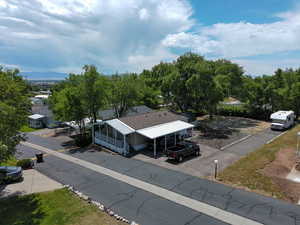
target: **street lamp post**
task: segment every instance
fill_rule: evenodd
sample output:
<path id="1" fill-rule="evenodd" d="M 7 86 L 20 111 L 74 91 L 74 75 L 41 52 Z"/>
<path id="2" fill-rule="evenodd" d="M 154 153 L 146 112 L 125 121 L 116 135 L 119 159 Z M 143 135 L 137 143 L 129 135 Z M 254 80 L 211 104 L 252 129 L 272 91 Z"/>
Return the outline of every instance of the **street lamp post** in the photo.
<path id="1" fill-rule="evenodd" d="M 215 170 L 214 171 L 214 175 L 215 179 L 217 179 L 217 175 L 218 165 L 218 160 L 214 160 Z"/>
<path id="2" fill-rule="evenodd" d="M 300 134 L 300 132 L 298 132 L 297 135 L 297 156 L 300 156 L 299 142 Z"/>

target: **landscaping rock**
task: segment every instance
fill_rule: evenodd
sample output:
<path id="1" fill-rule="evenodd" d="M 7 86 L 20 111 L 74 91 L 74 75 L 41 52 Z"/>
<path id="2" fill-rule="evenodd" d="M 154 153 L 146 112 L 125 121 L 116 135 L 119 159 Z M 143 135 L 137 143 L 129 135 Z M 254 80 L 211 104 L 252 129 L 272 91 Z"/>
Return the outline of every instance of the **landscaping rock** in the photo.
<path id="1" fill-rule="evenodd" d="M 68 187 L 69 191 L 74 192 L 74 188 L 71 186 Z"/>
<path id="2" fill-rule="evenodd" d="M 105 211 L 105 207 L 102 205 L 100 205 L 99 208 L 101 211 Z"/>
<path id="3" fill-rule="evenodd" d="M 83 194 L 82 194 L 81 198 L 86 201 L 90 200 L 89 199 L 89 197 Z"/>

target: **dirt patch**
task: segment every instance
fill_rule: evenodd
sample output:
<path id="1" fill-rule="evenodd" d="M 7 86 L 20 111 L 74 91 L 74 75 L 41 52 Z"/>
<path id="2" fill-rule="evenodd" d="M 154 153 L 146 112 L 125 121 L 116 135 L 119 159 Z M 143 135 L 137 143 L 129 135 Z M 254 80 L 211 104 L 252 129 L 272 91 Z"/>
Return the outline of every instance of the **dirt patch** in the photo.
<path id="1" fill-rule="evenodd" d="M 201 144 L 204 144 L 216 148 L 220 149 L 225 146 L 241 139 L 249 135 L 252 135 L 268 128 L 270 125 L 269 123 L 262 121 L 239 117 L 235 117 L 215 116 L 212 120 L 207 116 L 197 118 L 198 122 L 197 127 L 194 131 L 194 136 L 193 140 Z"/>
<path id="2" fill-rule="evenodd" d="M 287 198 L 286 200 L 295 203 L 297 203 L 299 199 L 300 195 L 300 184 L 287 179 L 286 178 L 286 177 L 290 172 L 294 166 L 296 162 L 296 157 L 295 150 L 290 148 L 291 149 L 282 149 L 277 152 L 275 160 L 264 168 L 261 172 L 264 175 L 270 177 L 273 183 L 277 185 Z"/>

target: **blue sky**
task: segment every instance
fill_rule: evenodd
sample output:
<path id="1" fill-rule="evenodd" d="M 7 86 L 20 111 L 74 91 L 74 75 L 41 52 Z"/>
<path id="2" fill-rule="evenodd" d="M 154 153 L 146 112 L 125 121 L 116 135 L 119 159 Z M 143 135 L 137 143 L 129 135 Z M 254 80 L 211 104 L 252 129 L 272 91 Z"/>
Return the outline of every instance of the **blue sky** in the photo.
<path id="1" fill-rule="evenodd" d="M 125 72 L 137 72 L 150 68 L 161 61 L 172 61 L 185 51 L 192 51 L 211 59 L 226 58 L 240 64 L 247 74 L 256 75 L 271 74 L 279 67 L 283 68 L 300 67 L 300 0 L 253 0 L 249 1 L 233 0 L 105 0 L 0 0 L 0 64 L 10 67 L 17 67 L 23 71 L 50 72 L 80 72 L 83 64 L 95 64 L 102 73 Z"/>

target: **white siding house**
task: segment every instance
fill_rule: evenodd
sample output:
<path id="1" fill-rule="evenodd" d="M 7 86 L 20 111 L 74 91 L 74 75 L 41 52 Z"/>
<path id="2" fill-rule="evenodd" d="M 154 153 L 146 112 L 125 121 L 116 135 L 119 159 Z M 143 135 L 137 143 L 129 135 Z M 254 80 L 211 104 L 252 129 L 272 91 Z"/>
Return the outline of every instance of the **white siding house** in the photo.
<path id="1" fill-rule="evenodd" d="M 186 134 L 188 130 L 192 129 L 194 125 L 185 122 L 183 117 L 167 111 L 161 111 L 157 112 L 151 112 L 139 115 L 104 121 L 93 125 L 93 142 L 103 146 L 121 154 L 126 155 L 133 150 L 137 151 L 146 148 L 149 143 L 154 143 L 154 156 L 156 156 L 156 141 L 162 138 L 166 138 L 170 135 L 175 138 L 175 143 L 178 136 Z"/>

